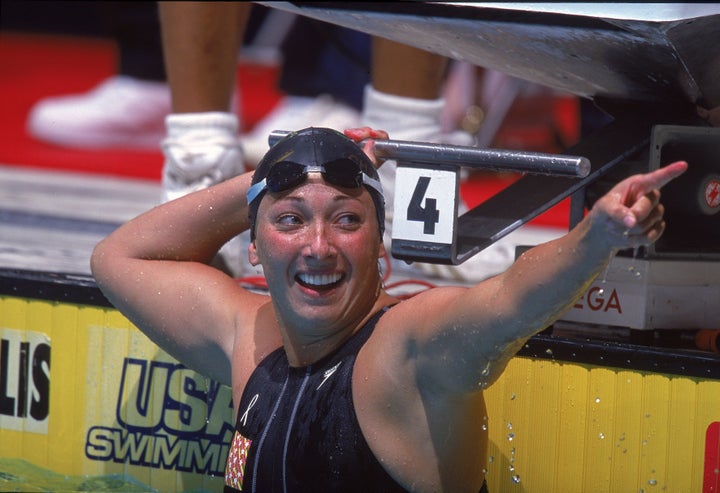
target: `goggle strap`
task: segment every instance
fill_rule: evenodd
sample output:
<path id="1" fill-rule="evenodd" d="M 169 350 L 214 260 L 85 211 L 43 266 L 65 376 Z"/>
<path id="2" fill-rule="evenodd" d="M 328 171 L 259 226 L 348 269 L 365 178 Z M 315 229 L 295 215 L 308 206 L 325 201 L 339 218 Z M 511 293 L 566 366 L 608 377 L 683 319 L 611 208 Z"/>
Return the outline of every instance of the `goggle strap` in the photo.
<path id="1" fill-rule="evenodd" d="M 266 189 L 266 178 L 263 178 L 262 180 L 256 183 L 249 188 L 246 195 L 248 206 Z"/>
<path id="2" fill-rule="evenodd" d="M 363 184 L 369 186 L 378 192 L 382 198 L 384 196 L 382 186 L 380 181 L 373 178 L 363 172 L 362 174 L 363 180 Z"/>

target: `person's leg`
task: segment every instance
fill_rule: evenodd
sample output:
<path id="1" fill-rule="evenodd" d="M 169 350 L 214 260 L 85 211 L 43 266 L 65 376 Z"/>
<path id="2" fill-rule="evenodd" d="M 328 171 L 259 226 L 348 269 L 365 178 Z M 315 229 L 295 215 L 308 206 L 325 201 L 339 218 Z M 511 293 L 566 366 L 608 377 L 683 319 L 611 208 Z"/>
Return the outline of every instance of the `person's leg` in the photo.
<path id="1" fill-rule="evenodd" d="M 417 99 L 434 100 L 440 97 L 448 60 L 442 56 L 407 45 L 402 44 L 374 36 L 372 40 L 372 85 L 378 91 L 388 94 Z"/>
<path id="2" fill-rule="evenodd" d="M 374 37 L 373 42 L 372 85 L 366 86 L 362 120 L 362 124 L 387 131 L 390 139 L 442 143 L 456 145 L 474 145 L 473 135 L 460 131 L 443 133 L 443 112 L 446 104 L 443 92 L 448 59 L 413 47 Z M 407 269 L 403 263 L 394 264 L 412 275 L 437 278 L 453 282 L 477 282 L 504 270 L 513 262 L 515 245 L 507 241 L 501 241 L 458 266 L 423 263 L 417 262 Z M 386 246 L 389 250 L 392 233 L 396 163 L 389 160 L 379 168 L 386 199 Z M 459 213 L 465 212 L 465 206 L 461 203 Z"/>
<path id="3" fill-rule="evenodd" d="M 239 135 L 239 118 L 232 105 L 236 82 L 238 55 L 252 3 L 247 2 L 159 2 L 159 9 L 165 65 L 172 98 L 172 113 L 166 119 L 167 136 L 161 145 L 165 158 L 162 176 L 163 201 L 167 201 L 226 180 L 244 171 Z M 217 265 L 236 277 L 243 272 L 243 250 L 239 236 L 223 247 L 217 260 L 224 264 Z"/>
<path id="4" fill-rule="evenodd" d="M 163 200 L 169 200 L 234 176 L 244 171 L 238 135 L 239 127 L 238 115 L 231 108 L 236 82 L 237 58 L 251 4 L 243 2 L 159 2 L 159 10 L 166 71 L 171 91 L 173 113 L 166 118 L 167 137 L 163 143 L 165 162 L 163 173 Z"/>
<path id="5" fill-rule="evenodd" d="M 173 113 L 218 111 L 229 112 L 236 79 L 237 58 L 251 6 L 250 2 L 159 2 L 159 9 L 166 70 L 172 93 Z"/>
<path id="6" fill-rule="evenodd" d="M 459 133 L 445 136 L 442 131 L 442 118 L 445 102 L 442 93 L 448 60 L 444 57 L 410 46 L 379 38 L 372 38 L 372 83 L 365 88 L 361 125 L 387 131 L 391 139 L 469 145 L 473 143 L 470 134 Z M 385 193 L 386 205 L 386 242 L 388 249 L 392 233 L 396 163 L 388 160 L 378 169 Z"/>

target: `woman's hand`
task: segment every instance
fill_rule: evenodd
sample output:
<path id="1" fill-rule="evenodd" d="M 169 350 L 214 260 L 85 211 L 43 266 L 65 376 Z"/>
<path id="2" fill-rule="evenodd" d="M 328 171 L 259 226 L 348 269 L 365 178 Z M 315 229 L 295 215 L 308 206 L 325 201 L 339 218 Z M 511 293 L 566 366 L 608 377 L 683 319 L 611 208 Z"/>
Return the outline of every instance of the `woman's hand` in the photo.
<path id="1" fill-rule="evenodd" d="M 374 140 L 386 140 L 389 138 L 387 132 L 383 130 L 376 130 L 369 127 L 363 127 L 359 128 L 346 129 L 343 134 L 358 143 L 363 142 L 363 150 L 377 169 L 382 163 L 378 161 L 374 151 Z"/>
<path id="2" fill-rule="evenodd" d="M 685 161 L 678 161 L 649 173 L 631 176 L 620 182 L 595 203 L 589 215 L 604 225 L 602 233 L 613 246 L 620 249 L 651 244 L 659 238 L 665 229 L 664 208 L 660 201 L 660 193 L 659 189 L 683 173 L 689 167 Z"/>

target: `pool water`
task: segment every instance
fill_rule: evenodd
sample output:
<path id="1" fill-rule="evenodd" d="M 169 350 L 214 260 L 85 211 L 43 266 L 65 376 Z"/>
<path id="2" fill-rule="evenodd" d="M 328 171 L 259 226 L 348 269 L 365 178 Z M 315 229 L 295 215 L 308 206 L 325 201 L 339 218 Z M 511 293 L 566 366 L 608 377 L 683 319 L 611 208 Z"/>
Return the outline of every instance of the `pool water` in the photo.
<path id="1" fill-rule="evenodd" d="M 136 480 L 130 476 L 117 474 L 100 476 L 70 476 L 56 473 L 42 468 L 20 459 L 14 459 L 0 458 L 0 491 L 7 492 L 156 492 L 158 491 Z"/>

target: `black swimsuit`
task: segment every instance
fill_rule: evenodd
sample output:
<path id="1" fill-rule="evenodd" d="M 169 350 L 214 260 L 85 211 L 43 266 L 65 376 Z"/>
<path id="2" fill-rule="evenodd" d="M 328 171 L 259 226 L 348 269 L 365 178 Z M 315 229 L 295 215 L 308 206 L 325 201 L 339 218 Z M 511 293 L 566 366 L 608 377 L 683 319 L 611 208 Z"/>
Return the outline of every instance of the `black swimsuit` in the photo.
<path id="1" fill-rule="evenodd" d="M 290 367 L 284 350 L 280 348 L 264 359 L 250 377 L 240 403 L 236 428 L 225 472 L 225 492 L 241 491 L 260 492 L 366 492 L 370 491 L 399 492 L 405 491 L 385 470 L 375 457 L 364 438 L 355 414 L 351 382 L 354 363 L 360 349 L 368 339 L 384 310 L 373 317 L 337 351 L 310 366 L 302 368 Z"/>
<path id="2" fill-rule="evenodd" d="M 283 492 L 288 493 L 309 492 L 405 492 L 406 490 L 389 475 L 371 451 L 363 435 L 356 417 L 352 393 L 352 378 L 354 362 L 359 351 L 371 335 L 377 322 L 386 309 L 377 313 L 356 333 L 335 352 L 310 366 L 302 368 L 290 367 L 284 349 L 279 348 L 264 359 L 250 377 L 239 405 L 236 429 L 227 462 L 225 474 L 225 493 L 240 491 L 258 493 Z"/>

